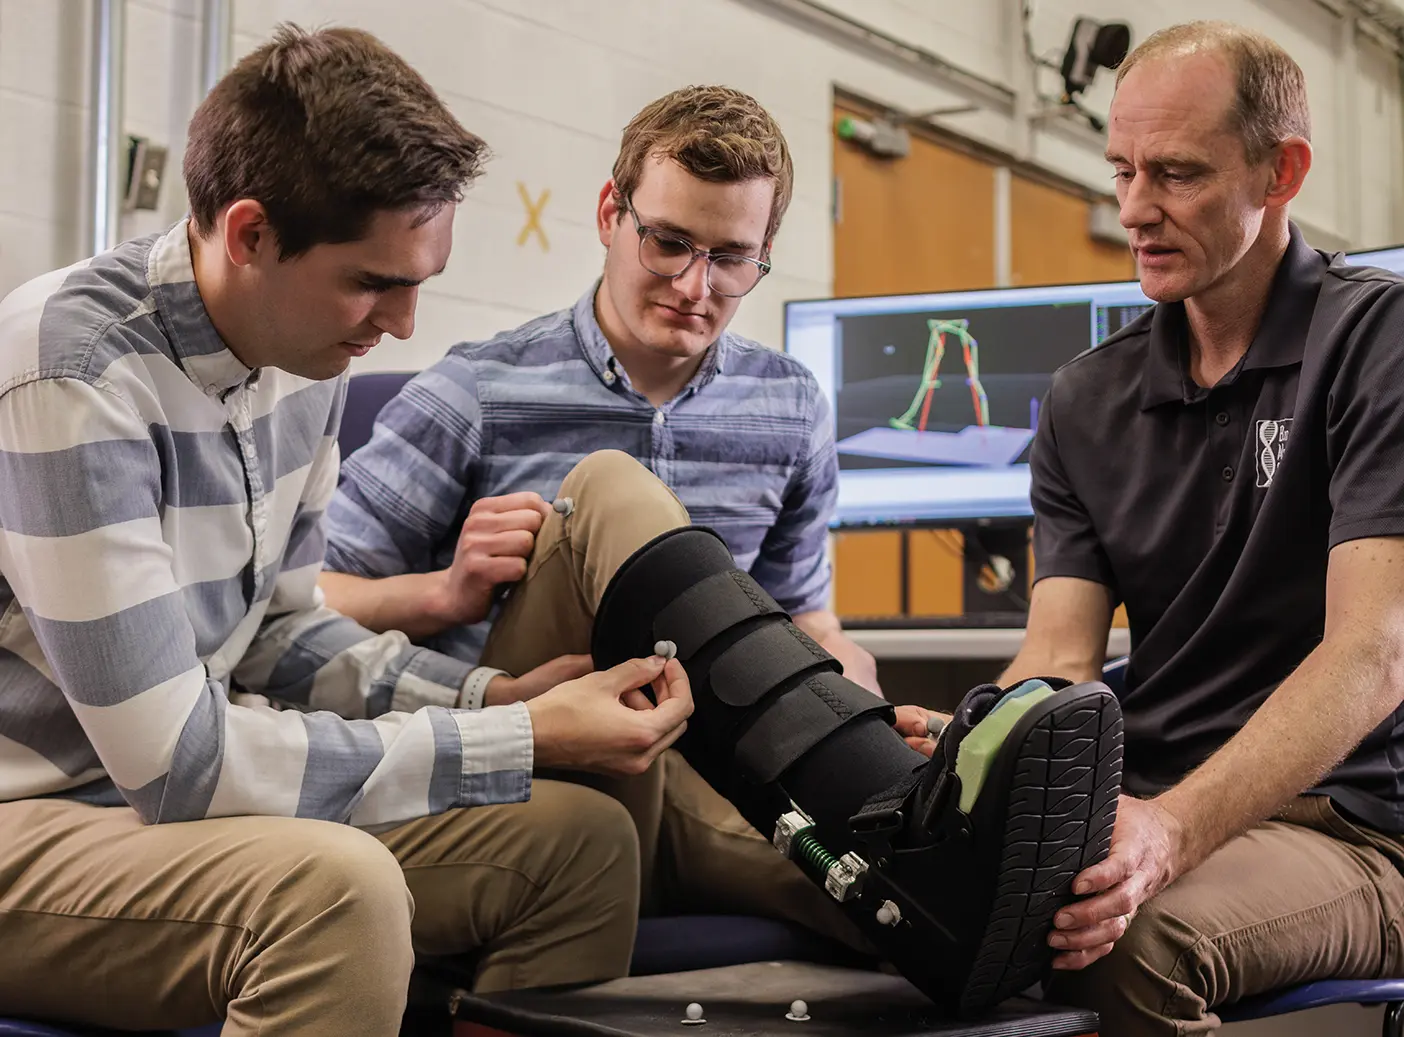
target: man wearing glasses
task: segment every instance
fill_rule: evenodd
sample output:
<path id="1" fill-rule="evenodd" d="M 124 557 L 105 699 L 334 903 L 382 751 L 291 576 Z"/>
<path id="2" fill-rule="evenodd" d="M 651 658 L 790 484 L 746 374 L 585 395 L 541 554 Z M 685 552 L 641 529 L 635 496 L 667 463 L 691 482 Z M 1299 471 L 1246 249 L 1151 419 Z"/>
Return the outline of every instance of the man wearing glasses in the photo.
<path id="1" fill-rule="evenodd" d="M 574 306 L 483 342 L 461 344 L 411 382 L 380 414 L 372 441 L 345 461 L 339 492 L 328 512 L 329 540 L 323 586 L 329 604 L 375 630 L 398 629 L 420 642 L 480 666 L 470 680 L 484 705 L 524 700 L 589 670 L 588 599 L 562 568 L 559 590 L 542 595 L 560 523 L 545 521 L 562 486 L 585 506 L 581 482 L 613 483 L 609 492 L 645 497 L 657 483 L 626 458 L 597 454 L 608 449 L 632 456 L 678 497 L 693 522 L 716 529 L 749 573 L 861 684 L 877 691 L 873 658 L 847 638 L 827 605 L 831 573 L 825 551 L 838 467 L 827 404 L 812 377 L 797 361 L 725 330 L 742 300 L 770 270 L 770 249 L 793 189 L 791 160 L 779 126 L 753 98 L 729 88 L 692 86 L 652 102 L 626 126 L 612 176 L 600 193 L 596 224 L 607 253 L 603 275 Z M 645 775 L 608 786 L 632 812 L 640 835 L 646 908 L 697 907 L 778 915 L 841 934 L 842 918 L 821 905 L 823 898 L 674 753 Z M 526 577 L 534 586 L 532 615 L 500 602 L 499 589 Z M 898 727 L 920 745 L 926 719 L 915 707 L 902 707 Z M 609 533 L 626 543 L 631 534 L 616 525 Z M 541 614 L 543 598 L 560 614 Z"/>

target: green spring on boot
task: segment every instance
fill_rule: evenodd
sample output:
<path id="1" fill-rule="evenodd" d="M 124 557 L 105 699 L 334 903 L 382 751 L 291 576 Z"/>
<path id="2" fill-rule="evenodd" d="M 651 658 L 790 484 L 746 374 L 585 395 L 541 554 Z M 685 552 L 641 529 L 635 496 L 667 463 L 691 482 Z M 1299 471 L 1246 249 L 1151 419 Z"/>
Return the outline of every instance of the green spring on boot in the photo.
<path id="1" fill-rule="evenodd" d="M 813 833 L 811 828 L 805 828 L 795 835 L 791 853 L 792 859 L 820 878 L 826 877 L 830 869 L 838 862 L 838 858 L 828 852 Z"/>

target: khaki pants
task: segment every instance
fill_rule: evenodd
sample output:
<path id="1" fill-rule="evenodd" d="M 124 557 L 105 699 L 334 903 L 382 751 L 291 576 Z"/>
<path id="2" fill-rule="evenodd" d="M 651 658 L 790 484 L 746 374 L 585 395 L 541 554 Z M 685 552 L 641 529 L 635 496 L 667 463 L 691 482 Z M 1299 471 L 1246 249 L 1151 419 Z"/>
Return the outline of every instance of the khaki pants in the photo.
<path id="1" fill-rule="evenodd" d="M 1260 993 L 1316 979 L 1404 977 L 1404 849 L 1399 841 L 1348 822 L 1325 797 L 1307 796 L 1294 801 L 1274 819 L 1233 840 L 1142 907 L 1112 953 L 1081 972 L 1056 972 L 1049 996 L 1100 1012 L 1105 1037 L 1152 1037 L 1213 1033 L 1221 1023 L 1213 1008 Z"/>
<path id="2" fill-rule="evenodd" d="M 669 750 L 645 775 L 630 780 L 568 775 L 610 794 L 626 806 L 636 825 L 641 853 L 642 901 L 646 913 L 746 913 L 792 921 L 857 948 L 866 948 L 863 938 L 827 895 L 784 858 L 687 764 L 679 753 Z M 602 450 L 587 457 L 566 477 L 558 494 L 575 503 L 569 518 L 551 512 L 538 535 L 526 576 L 512 590 L 484 648 L 483 663 L 519 675 L 561 654 L 589 653 L 594 613 L 612 576 L 635 551 L 661 533 L 690 523 L 687 511 L 669 488 L 627 453 Z"/>
<path id="3" fill-rule="evenodd" d="M 634 828 L 626 812 L 603 794 L 576 785 L 536 782 L 531 803 L 453 811 L 416 821 L 376 837 L 337 823 L 249 816 L 145 827 L 131 809 L 91 807 L 58 799 L 0 803 L 0 1013 L 145 1030 L 194 1025 L 226 1017 L 225 1035 L 397 1034 L 415 954 L 479 953 L 478 990 L 611 979 L 626 973 L 635 929 L 638 883 Z"/>

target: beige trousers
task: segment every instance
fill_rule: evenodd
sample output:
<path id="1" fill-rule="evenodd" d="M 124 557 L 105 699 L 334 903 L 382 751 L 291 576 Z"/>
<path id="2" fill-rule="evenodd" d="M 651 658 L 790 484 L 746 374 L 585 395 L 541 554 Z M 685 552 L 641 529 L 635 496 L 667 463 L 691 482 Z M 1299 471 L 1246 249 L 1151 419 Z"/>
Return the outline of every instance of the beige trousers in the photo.
<path id="1" fill-rule="evenodd" d="M 1325 797 L 1307 796 L 1292 802 L 1278 817 L 1231 841 L 1140 909 L 1128 931 L 1109 956 L 1080 972 L 1056 972 L 1049 996 L 1100 1012 L 1104 1037 L 1162 1037 L 1214 1033 L 1221 1023 L 1214 1007 L 1314 979 L 1404 977 L 1404 853 L 1400 841 L 1348 822 Z"/>
<path id="2" fill-rule="evenodd" d="M 629 815 L 605 795 L 576 785 L 536 782 L 531 803 L 453 811 L 410 823 L 377 837 L 336 823 L 252 816 L 145 827 L 131 809 L 91 807 L 58 799 L 0 803 L 0 1013 L 142 1030 L 195 1025 L 226 1016 L 225 1035 L 397 1034 L 415 954 L 479 953 L 478 990 L 600 980 L 626 974 L 635 929 L 638 889 L 636 839 Z"/>

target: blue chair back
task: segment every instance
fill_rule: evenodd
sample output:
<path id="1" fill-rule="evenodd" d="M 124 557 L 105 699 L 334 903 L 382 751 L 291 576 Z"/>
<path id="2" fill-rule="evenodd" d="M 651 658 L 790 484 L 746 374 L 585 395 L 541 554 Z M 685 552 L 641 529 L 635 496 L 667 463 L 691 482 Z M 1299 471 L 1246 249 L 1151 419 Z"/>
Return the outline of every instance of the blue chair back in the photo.
<path id="1" fill-rule="evenodd" d="M 368 372 L 351 376 L 348 384 L 347 397 L 338 436 L 338 445 L 343 459 L 368 442 L 372 434 L 374 423 L 380 411 L 414 376 L 415 372 Z"/>

